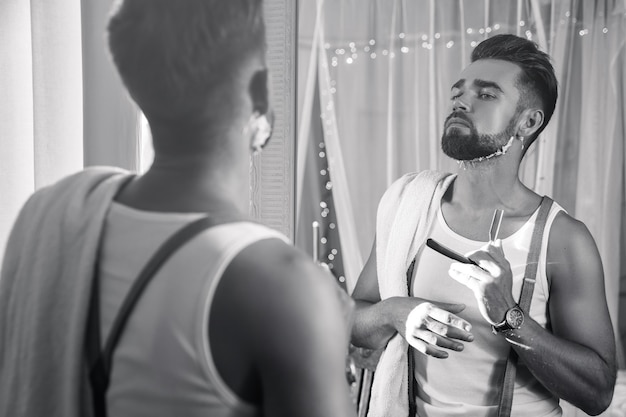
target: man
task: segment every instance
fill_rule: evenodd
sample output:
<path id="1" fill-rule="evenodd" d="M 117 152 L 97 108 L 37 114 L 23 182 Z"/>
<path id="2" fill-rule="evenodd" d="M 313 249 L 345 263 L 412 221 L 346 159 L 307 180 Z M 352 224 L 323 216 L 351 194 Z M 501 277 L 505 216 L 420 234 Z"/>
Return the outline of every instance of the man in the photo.
<path id="1" fill-rule="evenodd" d="M 354 416 L 344 369 L 348 345 L 350 298 L 339 299 L 340 291 L 331 276 L 286 242 L 280 234 L 248 220 L 249 171 L 250 157 L 269 137 L 267 78 L 262 0 L 124 0 L 114 12 L 108 26 L 110 51 L 124 84 L 149 121 L 155 146 L 155 162 L 146 174 L 139 177 L 115 168 L 90 168 L 34 194 L 21 211 L 8 243 L 0 285 L 0 416 L 91 416 L 84 352 L 88 305 L 95 274 L 99 280 L 100 330 L 104 341 L 134 279 L 162 242 L 186 224 L 208 215 L 215 224 L 176 252 L 150 282 L 132 312 L 113 357 L 111 380 L 105 404 L 109 416 Z"/>
<path id="2" fill-rule="evenodd" d="M 507 415 L 498 411 L 507 359 L 512 349 L 518 357 L 512 403 L 512 416 L 560 416 L 559 397 L 595 416 L 607 408 L 611 400 L 616 376 L 614 337 L 605 297 L 602 265 L 594 240 L 584 225 L 567 214 L 555 203 L 545 209 L 546 220 L 538 221 L 543 199 L 520 182 L 518 172 L 523 155 L 551 119 L 557 97 L 557 82 L 549 58 L 530 41 L 511 35 L 498 35 L 484 41 L 473 50 L 471 62 L 451 88 L 451 112 L 444 125 L 442 150 L 460 163 L 456 176 L 430 172 L 406 175 L 394 183 L 381 199 L 377 220 L 377 240 L 354 291 L 357 308 L 352 343 L 369 348 L 385 348 L 374 377 L 369 416 L 397 416 L 415 413 L 420 416 L 484 416 Z M 466 253 L 475 264 L 454 262 L 424 244 L 429 237 L 460 253 Z M 535 282 L 529 311 L 518 305 L 523 280 Z M 489 233 L 496 209 L 505 210 L 498 236 Z M 543 236 L 536 246 L 530 246 L 536 223 Z M 536 253 L 539 262 L 527 267 L 529 252 Z"/>

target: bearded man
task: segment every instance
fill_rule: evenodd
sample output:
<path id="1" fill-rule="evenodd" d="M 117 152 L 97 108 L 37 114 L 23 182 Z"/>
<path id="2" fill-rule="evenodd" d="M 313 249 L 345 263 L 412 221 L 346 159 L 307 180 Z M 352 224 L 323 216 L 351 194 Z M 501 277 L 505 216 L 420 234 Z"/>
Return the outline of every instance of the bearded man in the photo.
<path id="1" fill-rule="evenodd" d="M 451 88 L 451 112 L 444 125 L 442 148 L 445 154 L 459 162 L 458 174 L 444 174 L 430 171 L 405 175 L 394 183 L 381 199 L 377 216 L 376 241 L 354 291 L 357 310 L 351 341 L 356 345 L 374 349 L 385 348 L 374 376 L 369 416 L 561 416 L 560 398 L 595 416 L 607 408 L 612 398 L 616 375 L 614 335 L 607 306 L 601 260 L 594 240 L 584 224 L 567 214 L 557 203 L 528 189 L 519 179 L 519 166 L 526 151 L 549 122 L 557 101 L 557 82 L 549 57 L 529 40 L 512 35 L 498 35 L 481 42 L 472 53 L 471 62 Z M 468 256 L 469 261 L 455 263 L 425 243 L 430 239 Z M 493 221 L 500 210 L 504 213 L 500 223 Z"/>

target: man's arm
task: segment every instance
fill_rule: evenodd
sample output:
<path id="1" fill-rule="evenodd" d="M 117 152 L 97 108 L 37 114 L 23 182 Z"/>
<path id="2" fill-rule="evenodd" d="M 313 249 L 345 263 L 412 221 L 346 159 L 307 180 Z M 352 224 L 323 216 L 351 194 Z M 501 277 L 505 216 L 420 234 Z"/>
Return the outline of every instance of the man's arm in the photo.
<path id="1" fill-rule="evenodd" d="M 354 416 L 357 409 L 352 403 L 345 371 L 348 348 L 352 301 L 347 297 L 342 301 L 338 294 L 339 289 L 332 276 L 311 261 L 306 255 L 278 240 L 273 239 L 255 243 L 241 252 L 229 266 L 216 293 L 215 313 L 221 309 L 224 323 L 221 342 L 229 344 L 220 348 L 222 355 L 215 355 L 218 370 L 229 386 L 247 400 L 261 405 L 264 416 L 301 416 L 305 417 Z"/>
<path id="2" fill-rule="evenodd" d="M 513 334 L 512 339 L 523 344 L 531 343 L 534 337 L 537 343 L 529 349 L 516 348 L 517 352 L 538 379 L 555 394 L 592 415 L 597 415 L 608 407 L 612 398 L 616 378 L 615 341 L 606 299 L 602 264 L 595 242 L 585 225 L 562 212 L 554 221 L 548 247 L 548 275 L 551 282 L 549 305 L 552 334 L 540 328 L 534 322 L 528 329 L 528 333 Z"/>
<path id="3" fill-rule="evenodd" d="M 532 373 L 543 385 L 560 398 L 564 399 L 591 415 L 597 415 L 606 409 L 611 402 L 616 376 L 615 353 L 615 342 L 606 300 L 602 264 L 594 241 L 584 224 L 561 212 L 554 221 L 548 244 L 547 271 L 550 282 L 549 312 L 551 323 L 551 331 L 544 329 L 527 315 L 521 329 L 507 331 L 503 336 L 508 340 Z M 451 269 L 451 276 L 466 283 L 474 292 L 477 299 L 482 300 L 486 317 L 491 323 L 501 321 L 507 308 L 514 304 L 509 287 L 503 284 L 504 278 L 496 273 L 492 276 L 476 267 L 468 267 L 455 264 Z M 485 251 L 469 255 L 483 267 L 493 272 L 507 270 L 508 265 L 499 248 L 491 246 Z M 453 271 L 471 269 L 469 280 Z"/>
<path id="4" fill-rule="evenodd" d="M 459 351 L 463 349 L 463 344 L 456 340 L 470 341 L 474 339 L 470 333 L 471 325 L 454 314 L 464 310 L 464 305 L 450 304 L 437 304 L 415 297 L 393 297 L 381 301 L 378 283 L 376 259 L 376 242 L 375 240 L 370 255 L 359 278 L 352 295 L 356 303 L 355 319 L 352 331 L 352 343 L 357 346 L 373 349 L 379 349 L 385 347 L 391 337 L 399 333 L 415 348 L 425 354 L 440 358 L 448 357 L 448 353 L 437 347 Z"/>

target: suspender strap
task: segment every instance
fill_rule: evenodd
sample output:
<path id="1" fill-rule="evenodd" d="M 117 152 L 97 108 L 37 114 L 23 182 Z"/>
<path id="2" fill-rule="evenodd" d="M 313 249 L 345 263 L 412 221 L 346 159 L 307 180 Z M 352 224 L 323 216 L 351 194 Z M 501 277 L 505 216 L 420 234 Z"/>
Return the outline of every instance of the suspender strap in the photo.
<path id="1" fill-rule="evenodd" d="M 92 288 L 88 322 L 86 346 L 90 372 L 89 376 L 91 384 L 95 417 L 106 417 L 106 393 L 109 386 L 112 356 L 130 315 L 141 295 L 151 279 L 172 254 L 178 250 L 181 246 L 203 231 L 217 223 L 214 218 L 205 217 L 185 225 L 164 242 L 144 267 L 130 289 L 113 323 L 112 328 L 102 351 L 100 349 L 99 294 L 99 279 L 96 271 Z"/>
<path id="2" fill-rule="evenodd" d="M 546 225 L 548 215 L 553 201 L 549 197 L 544 196 L 541 203 L 535 224 L 531 240 L 521 292 L 520 298 L 518 303 L 521 309 L 528 315 L 530 311 L 530 307 L 538 268 L 544 230 Z M 510 417 L 511 411 L 517 361 L 518 357 L 515 351 L 511 347 L 506 365 L 504 375 L 498 410 L 498 417 Z"/>
<path id="3" fill-rule="evenodd" d="M 407 349 L 408 375 L 407 374 L 408 382 L 408 403 L 409 413 L 408 417 L 413 417 L 417 415 L 416 394 L 417 396 L 417 383 L 414 376 L 415 366 L 415 362 L 412 350 L 414 349 L 409 345 Z M 411 294 L 411 290 L 415 265 L 415 260 L 414 258 L 407 270 L 407 294 Z"/>

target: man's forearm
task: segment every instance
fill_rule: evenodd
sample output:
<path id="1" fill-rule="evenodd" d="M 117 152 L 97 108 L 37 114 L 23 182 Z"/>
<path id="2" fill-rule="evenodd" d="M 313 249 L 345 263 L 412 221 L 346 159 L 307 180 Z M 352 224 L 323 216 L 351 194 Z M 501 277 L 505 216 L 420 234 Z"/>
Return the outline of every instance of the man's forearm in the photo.
<path id="1" fill-rule="evenodd" d="M 518 330 L 508 333 L 507 338 L 520 358 L 538 380 L 555 395 L 571 403 L 591 415 L 597 415 L 607 408 L 612 398 L 616 375 L 615 365 L 606 361 L 595 351 L 582 345 L 557 337 L 533 321 L 528 320 L 523 329 Z"/>
<path id="2" fill-rule="evenodd" d="M 379 349 L 385 347 L 390 338 L 394 336 L 397 332 L 394 326 L 394 313 L 393 302 L 394 298 L 390 298 L 376 303 L 360 300 L 355 300 L 356 303 L 354 324 L 352 328 L 352 343 L 356 346 L 372 349 Z"/>

